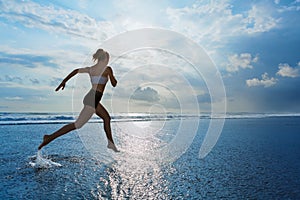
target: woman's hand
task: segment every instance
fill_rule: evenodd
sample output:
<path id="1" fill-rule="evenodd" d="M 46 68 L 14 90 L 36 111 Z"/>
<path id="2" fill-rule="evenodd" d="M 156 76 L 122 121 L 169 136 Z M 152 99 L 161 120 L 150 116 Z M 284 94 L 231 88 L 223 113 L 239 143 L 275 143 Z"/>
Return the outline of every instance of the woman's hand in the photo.
<path id="1" fill-rule="evenodd" d="M 114 77 L 112 80 L 111 78 L 111 83 L 113 87 L 116 87 L 117 83 L 117 81 Z"/>
<path id="2" fill-rule="evenodd" d="M 55 90 L 56 91 L 60 90 L 61 87 L 63 91 L 65 87 L 65 82 L 63 80 L 60 84 Z"/>

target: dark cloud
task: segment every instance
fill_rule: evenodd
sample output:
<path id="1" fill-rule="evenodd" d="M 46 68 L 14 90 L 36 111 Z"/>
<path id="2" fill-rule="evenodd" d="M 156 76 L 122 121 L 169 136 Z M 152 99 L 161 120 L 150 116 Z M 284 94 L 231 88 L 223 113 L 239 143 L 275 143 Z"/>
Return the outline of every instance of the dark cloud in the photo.
<path id="1" fill-rule="evenodd" d="M 0 63 L 3 64 L 10 64 L 19 65 L 30 68 L 35 68 L 41 65 L 54 68 L 58 68 L 58 65 L 52 62 L 51 63 L 52 58 L 48 56 L 35 55 L 29 54 L 11 54 L 3 52 L 0 52 Z"/>
<path id="2" fill-rule="evenodd" d="M 30 77 L 29 81 L 30 80 L 32 84 L 36 85 L 40 83 L 40 81 L 39 80 L 34 78 L 32 80 Z"/>
<path id="3" fill-rule="evenodd" d="M 133 95 L 132 94 L 132 99 L 140 100 L 142 101 L 155 102 L 160 100 L 158 92 L 154 89 L 150 87 L 147 87 L 142 89 L 141 87 L 138 87 L 135 91 Z"/>
<path id="4" fill-rule="evenodd" d="M 5 75 L 4 80 L 8 82 L 12 82 L 21 83 L 23 82 L 23 79 L 21 77 L 15 76 Z"/>

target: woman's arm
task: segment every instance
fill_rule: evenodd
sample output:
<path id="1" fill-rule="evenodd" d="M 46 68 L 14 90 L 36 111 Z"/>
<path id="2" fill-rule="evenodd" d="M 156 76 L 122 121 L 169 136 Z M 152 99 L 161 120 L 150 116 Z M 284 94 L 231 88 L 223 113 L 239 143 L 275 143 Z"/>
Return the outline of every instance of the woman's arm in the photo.
<path id="1" fill-rule="evenodd" d="M 58 91 L 61 87 L 63 91 L 64 88 L 66 83 L 66 82 L 78 73 L 88 73 L 89 71 L 89 67 L 85 67 L 87 68 L 79 68 L 72 71 L 60 84 L 55 90 L 56 91 Z"/>
<path id="2" fill-rule="evenodd" d="M 111 67 L 107 67 L 108 71 L 108 74 L 112 85 L 114 88 L 117 84 L 117 81 L 113 74 L 113 71 Z"/>

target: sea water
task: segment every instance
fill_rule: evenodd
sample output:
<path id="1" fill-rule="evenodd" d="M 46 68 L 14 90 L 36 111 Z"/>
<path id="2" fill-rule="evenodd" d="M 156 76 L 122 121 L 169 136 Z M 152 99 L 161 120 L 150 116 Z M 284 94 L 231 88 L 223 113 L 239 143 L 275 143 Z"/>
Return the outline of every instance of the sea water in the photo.
<path id="1" fill-rule="evenodd" d="M 117 147 L 122 151 L 117 154 L 106 149 L 106 141 L 102 122 L 94 118 L 81 131 L 74 131 L 54 141 L 40 151 L 36 151 L 44 134 L 48 134 L 58 129 L 65 124 L 73 120 L 72 116 L 68 114 L 30 113 L 1 113 L 0 118 L 0 136 L 1 140 L 0 163 L 0 199 L 221 199 L 300 199 L 300 117 L 296 115 L 233 115 L 227 116 L 222 133 L 216 145 L 204 159 L 198 159 L 199 149 L 202 143 L 210 120 L 209 116 L 154 116 L 142 115 L 127 117 L 122 115 L 113 117 L 112 127 L 113 133 Z M 199 126 L 191 144 L 180 157 L 170 162 L 163 162 L 158 159 L 153 159 L 149 156 L 152 151 L 172 140 L 180 123 L 192 123 L 199 120 Z M 134 126 L 139 127 L 139 132 L 131 133 Z M 84 138 L 85 133 L 90 139 Z M 186 134 L 192 134 L 187 130 Z"/>

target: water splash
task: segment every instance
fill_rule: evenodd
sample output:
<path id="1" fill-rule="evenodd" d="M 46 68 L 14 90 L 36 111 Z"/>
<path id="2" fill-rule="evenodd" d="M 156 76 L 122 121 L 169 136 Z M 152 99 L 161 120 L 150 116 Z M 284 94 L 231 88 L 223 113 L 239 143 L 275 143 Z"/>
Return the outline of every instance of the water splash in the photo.
<path id="1" fill-rule="evenodd" d="M 43 157 L 41 152 L 40 149 L 37 153 L 37 155 L 33 157 L 35 159 L 32 161 L 28 163 L 34 168 L 46 168 L 57 167 L 61 167 L 63 166 L 59 163 L 55 162 L 50 159 Z"/>

